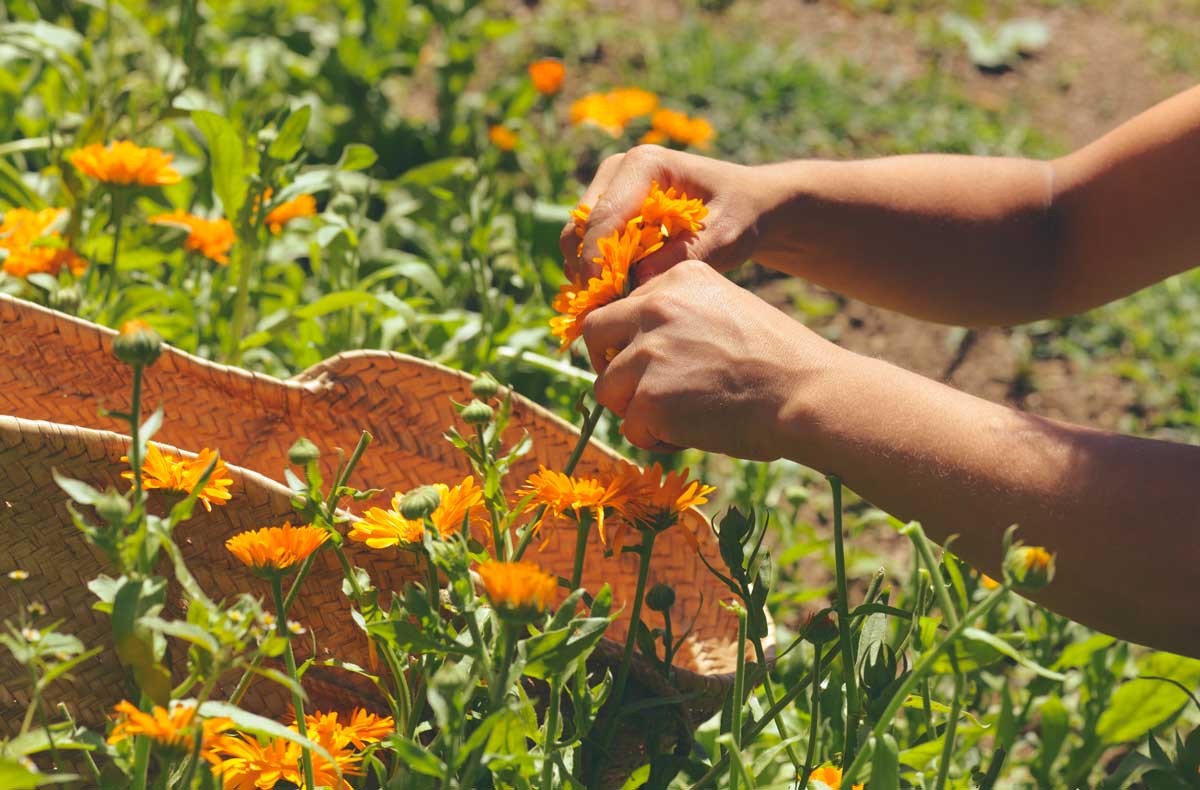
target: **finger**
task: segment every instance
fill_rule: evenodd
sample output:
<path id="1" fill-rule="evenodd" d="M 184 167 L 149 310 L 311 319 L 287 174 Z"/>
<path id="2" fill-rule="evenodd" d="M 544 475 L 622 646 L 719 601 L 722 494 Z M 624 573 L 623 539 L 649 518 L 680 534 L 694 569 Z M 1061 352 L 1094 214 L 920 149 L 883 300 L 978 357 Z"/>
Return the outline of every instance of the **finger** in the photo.
<path id="1" fill-rule="evenodd" d="M 581 239 L 577 232 L 573 218 L 564 228 L 560 236 L 560 249 L 563 255 L 567 277 L 574 279 L 577 276 L 591 277 L 598 273 L 591 270 L 591 266 L 582 266 L 578 251 Z M 605 191 L 624 158 L 625 154 L 614 154 L 603 160 L 591 182 L 578 203 L 591 207 Z"/>
<path id="2" fill-rule="evenodd" d="M 642 299 L 625 298 L 609 304 L 594 311 L 585 317 L 583 325 L 583 336 L 594 370 L 600 373 L 606 369 L 614 356 L 629 345 L 639 333 Z"/>
<path id="3" fill-rule="evenodd" d="M 629 219 L 637 216 L 653 181 L 665 182 L 666 167 L 666 150 L 658 146 L 642 145 L 632 149 L 626 154 L 601 195 L 596 200 L 591 213 L 580 259 L 590 267 L 599 255 L 599 240 L 622 228 Z"/>
<path id="4" fill-rule="evenodd" d="M 633 349 L 627 349 L 623 352 L 618 353 L 604 371 L 598 375 L 594 385 L 594 393 L 598 402 L 620 417 L 624 417 L 644 374 L 649 358 Z"/>
<path id="5" fill-rule="evenodd" d="M 635 288 L 643 285 L 654 277 L 665 272 L 685 260 L 706 257 L 697 251 L 696 238 L 690 234 L 668 240 L 662 248 L 637 263 L 633 269 L 632 274 Z"/>
<path id="6" fill-rule="evenodd" d="M 664 427 L 656 423 L 658 411 L 652 407 L 648 398 L 640 396 L 635 392 L 628 405 L 621 428 L 621 432 L 631 444 L 641 449 L 656 452 L 670 452 L 675 446 L 664 441 L 658 435 Z"/>

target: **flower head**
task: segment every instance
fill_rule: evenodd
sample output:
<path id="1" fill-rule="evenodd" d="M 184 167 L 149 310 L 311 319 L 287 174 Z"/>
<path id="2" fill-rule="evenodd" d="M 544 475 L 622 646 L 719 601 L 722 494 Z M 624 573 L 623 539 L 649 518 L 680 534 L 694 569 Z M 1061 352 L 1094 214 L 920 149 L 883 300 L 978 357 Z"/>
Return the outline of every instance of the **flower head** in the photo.
<path id="1" fill-rule="evenodd" d="M 214 451 L 204 447 L 194 459 L 176 458 L 169 457 L 156 445 L 148 443 L 146 455 L 143 460 L 142 485 L 147 490 L 155 489 L 172 490 L 191 494 L 199 484 L 203 472 L 218 454 Z M 231 498 L 228 488 L 233 482 L 223 461 L 218 459 L 208 480 L 197 497 L 210 512 L 213 504 L 223 504 Z M 121 474 L 126 479 L 133 479 L 133 471 L 126 471 Z M 121 460 L 127 462 L 129 457 L 123 456 Z"/>
<path id="2" fill-rule="evenodd" d="M 185 249 L 199 253 L 219 264 L 228 264 L 230 260 L 228 254 L 236 239 L 232 224 L 224 218 L 208 219 L 190 214 L 182 210 L 177 210 L 173 212 L 157 215 L 148 219 L 151 224 L 168 225 L 178 227 L 189 232 L 184 243 Z"/>
<path id="3" fill-rule="evenodd" d="M 173 156 L 155 148 L 145 148 L 125 140 L 118 140 L 106 146 L 96 143 L 75 151 L 70 156 L 71 163 L 81 172 L 101 182 L 117 185 L 163 186 L 178 183 L 182 177 L 171 165 Z"/>
<path id="4" fill-rule="evenodd" d="M 322 528 L 310 526 L 292 527 L 289 521 L 279 527 L 269 527 L 240 533 L 225 541 L 226 548 L 247 566 L 260 573 L 273 573 L 284 572 L 301 563 L 329 539 L 330 533 Z"/>
<path id="5" fill-rule="evenodd" d="M 1005 576 L 1017 589 L 1029 591 L 1039 589 L 1050 583 L 1055 573 L 1055 556 L 1041 546 L 1026 546 L 1017 544 L 1010 549 L 1004 561 Z"/>
<path id="6" fill-rule="evenodd" d="M 194 744 L 194 721 L 196 709 L 194 704 L 175 704 L 169 709 L 156 705 L 150 713 L 144 712 L 128 701 L 122 701 L 115 706 L 117 721 L 108 739 L 108 743 L 113 744 L 134 736 L 147 736 L 158 745 L 190 752 Z M 202 740 L 205 745 L 215 737 L 233 727 L 232 720 L 222 717 L 213 717 L 202 721 Z"/>
<path id="7" fill-rule="evenodd" d="M 715 135 L 713 128 L 707 120 L 698 117 L 694 118 L 688 116 L 684 113 L 667 109 L 658 109 L 651 117 L 651 130 L 644 135 L 640 142 L 661 144 L 670 141 L 681 145 L 699 148 L 707 148 Z"/>
<path id="8" fill-rule="evenodd" d="M 665 191 L 655 182 L 643 204 L 640 214 L 628 221 L 625 227 L 598 241 L 600 256 L 593 260 L 601 266 L 600 275 L 587 280 L 577 279 L 562 286 L 551 307 L 560 314 L 551 319 L 551 333 L 560 339 L 560 351 L 566 350 L 582 333 L 583 321 L 589 313 L 626 295 L 630 285 L 630 272 L 634 264 L 660 249 L 666 240 L 687 232 L 696 232 L 702 229 L 707 210 L 702 200 L 677 192 L 673 187 Z M 581 204 L 572 213 L 576 234 L 582 241 L 590 214 L 590 207 Z"/>
<path id="9" fill-rule="evenodd" d="M 0 249 L 7 253 L 2 262 L 5 273 L 15 277 L 27 277 L 32 274 L 45 273 L 56 277 L 64 266 L 76 277 L 86 269 L 87 262 L 62 244 L 61 234 L 50 229 L 64 213 L 63 209 L 51 208 L 35 211 L 19 208 L 5 210 L 0 226 Z"/>
<path id="10" fill-rule="evenodd" d="M 348 715 L 339 716 L 338 712 L 321 713 L 317 712 L 305 716 L 309 735 L 319 742 L 333 744 L 340 750 L 350 744 L 360 751 L 370 744 L 378 742 L 395 730 L 395 721 L 389 716 L 382 717 L 357 707 Z"/>
<path id="11" fill-rule="evenodd" d="M 528 67 L 528 73 L 536 90 L 543 95 L 553 95 L 560 91 L 565 78 L 566 72 L 564 64 L 560 60 L 552 58 L 544 58 L 531 63 Z"/>
<path id="12" fill-rule="evenodd" d="M 299 744 L 282 738 L 274 738 L 264 745 L 253 739 L 239 735 L 226 735 L 215 740 L 203 754 L 214 776 L 219 776 L 226 790 L 269 790 L 281 782 L 297 787 L 304 787 L 303 776 L 300 770 L 301 748 Z M 341 790 L 352 790 L 352 785 L 343 777 L 361 774 L 361 755 L 348 748 L 339 748 L 318 733 L 310 733 L 310 739 L 326 750 L 334 760 L 332 764 L 317 752 L 311 752 L 314 782 L 317 787 Z"/>
<path id="13" fill-rule="evenodd" d="M 544 506 L 553 516 L 573 518 L 577 522 L 586 511 L 595 519 L 602 542 L 606 539 L 604 526 L 605 512 L 607 508 L 623 509 L 627 501 L 627 478 L 619 475 L 606 483 L 597 479 L 572 477 L 540 466 L 538 471 L 529 477 L 524 487 L 518 491 L 518 496 L 533 495 L 526 508 L 527 512 Z"/>
<path id="14" fill-rule="evenodd" d="M 586 95 L 575 102 L 572 106 L 570 112 L 572 123 L 576 125 L 594 125 L 616 138 L 621 135 L 629 121 L 653 112 L 658 102 L 658 96 L 648 91 L 631 87 L 617 89 L 604 93 L 594 93 Z"/>
<path id="15" fill-rule="evenodd" d="M 384 548 L 396 546 L 403 548 L 420 546 L 425 528 L 422 520 L 406 518 L 401 511 L 402 493 L 395 493 L 389 509 L 371 508 L 352 526 L 348 536 L 351 540 L 364 543 L 371 548 Z M 433 485 L 441 499 L 428 518 L 442 537 L 448 537 L 461 530 L 465 519 L 470 524 L 482 522 L 487 512 L 483 502 L 483 493 L 472 476 L 467 476 L 461 483 L 452 488 L 444 484 Z"/>
<path id="16" fill-rule="evenodd" d="M 301 194 L 294 198 L 278 205 L 269 212 L 265 219 L 265 223 L 273 234 L 278 234 L 282 232 L 284 226 L 297 218 L 313 216 L 316 214 L 316 200 L 311 194 Z M 267 190 L 264 196 L 264 200 L 269 200 L 271 196 L 271 190 Z"/>
<path id="17" fill-rule="evenodd" d="M 487 561 L 479 565 L 477 569 L 482 581 L 488 598 L 496 609 L 504 612 L 528 614 L 544 611 L 552 601 L 557 591 L 558 585 L 555 577 L 545 572 L 536 564 L 528 561 L 512 562 Z"/>
<path id="18" fill-rule="evenodd" d="M 518 136 L 510 129 L 502 125 L 492 125 L 489 130 L 489 140 L 499 149 L 505 151 L 511 151 L 515 149 L 519 142 Z"/>
<path id="19" fill-rule="evenodd" d="M 661 532 L 676 524 L 683 512 L 691 508 L 707 503 L 709 494 L 714 492 L 715 488 L 695 480 L 689 480 L 689 470 L 665 472 L 658 463 L 644 470 L 639 470 L 631 465 L 626 466 L 624 484 L 628 493 L 628 502 L 624 508 L 625 524 L 618 528 L 618 535 L 614 537 L 614 542 L 618 542 L 626 524 L 643 531 Z M 698 549 L 697 537 L 685 529 L 683 534 L 693 548 Z"/>
<path id="20" fill-rule="evenodd" d="M 842 772 L 837 766 L 827 765 L 816 768 L 811 775 L 809 780 L 811 790 L 840 790 L 842 778 Z M 853 786 L 853 790 L 862 790 L 863 784 L 857 784 Z"/>

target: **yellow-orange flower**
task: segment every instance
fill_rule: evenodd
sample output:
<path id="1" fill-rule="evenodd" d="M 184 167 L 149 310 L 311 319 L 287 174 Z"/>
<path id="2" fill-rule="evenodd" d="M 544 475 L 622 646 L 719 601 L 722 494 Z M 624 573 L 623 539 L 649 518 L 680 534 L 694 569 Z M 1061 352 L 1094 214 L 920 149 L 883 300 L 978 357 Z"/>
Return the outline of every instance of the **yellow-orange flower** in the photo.
<path id="1" fill-rule="evenodd" d="M 179 491 L 189 494 L 196 488 L 204 471 L 217 454 L 208 448 L 203 448 L 194 459 L 176 458 L 169 457 L 153 444 L 149 444 L 143 461 L 142 484 L 146 490 L 159 489 Z M 223 460 L 218 459 L 209 478 L 197 498 L 210 512 L 213 504 L 223 504 L 231 498 L 228 488 L 233 483 Z M 133 479 L 133 471 L 126 471 L 121 474 L 126 479 Z M 123 456 L 121 460 L 128 462 L 128 456 Z M 150 328 L 139 321 L 145 329 Z"/>
<path id="2" fill-rule="evenodd" d="M 670 141 L 683 145 L 706 149 L 715 135 L 714 129 L 707 120 L 697 117 L 690 117 L 684 113 L 663 108 L 654 112 L 651 119 L 651 129 L 642 137 L 641 142 L 661 144 Z"/>
<path id="3" fill-rule="evenodd" d="M 842 778 L 842 771 L 835 766 L 827 765 L 816 768 L 810 776 L 810 789 L 815 790 L 840 790 Z M 862 790 L 863 784 L 853 785 L 853 790 Z"/>
<path id="4" fill-rule="evenodd" d="M 101 182 L 118 185 L 162 186 L 178 183 L 182 176 L 170 165 L 174 156 L 156 148 L 141 147 L 127 140 L 118 140 L 106 146 L 96 143 L 75 151 L 69 157 L 72 164 L 81 172 Z"/>
<path id="5" fill-rule="evenodd" d="M 191 752 L 194 744 L 194 721 L 196 709 L 194 704 L 175 704 L 169 709 L 156 705 L 150 713 L 144 712 L 127 700 L 123 700 L 114 707 L 117 717 L 116 723 L 108 739 L 110 745 L 135 736 L 147 736 L 160 746 Z M 211 717 L 202 722 L 202 748 L 213 738 L 233 727 L 232 720 L 222 717 Z"/>
<path id="6" fill-rule="evenodd" d="M 236 735 L 227 735 L 216 739 L 204 754 L 214 776 L 220 777 L 225 790 L 271 790 L 281 781 L 300 788 L 304 787 L 303 776 L 300 769 L 301 746 L 291 741 L 276 737 L 264 745 L 253 739 Z M 311 752 L 314 782 L 317 787 L 341 790 L 352 790 L 352 785 L 343 777 L 361 774 L 361 755 L 345 747 L 339 747 L 318 733 L 309 733 L 310 740 L 324 748 L 335 759 L 332 764 L 317 752 Z"/>
<path id="7" fill-rule="evenodd" d="M 265 573 L 286 571 L 302 562 L 330 538 L 330 533 L 318 527 L 308 526 L 293 527 L 288 521 L 280 527 L 269 527 L 240 533 L 228 539 L 225 544 L 227 549 L 246 565 L 256 571 Z"/>
<path id="8" fill-rule="evenodd" d="M 621 135 L 630 120 L 652 113 L 658 104 L 658 97 L 653 93 L 637 88 L 622 88 L 604 93 L 594 93 L 586 95 L 573 103 L 570 112 L 572 123 L 576 125 L 594 125 L 616 138 Z"/>
<path id="9" fill-rule="evenodd" d="M 313 216 L 316 214 L 316 200 L 311 194 L 302 194 L 273 208 L 265 218 L 265 223 L 274 234 L 280 234 L 284 226 L 297 218 Z M 264 200 L 269 200 L 272 193 L 270 189 L 264 195 Z"/>
<path id="10" fill-rule="evenodd" d="M 689 480 L 689 470 L 665 472 L 659 463 L 640 471 L 631 465 L 627 465 L 624 472 L 628 501 L 623 510 L 626 517 L 614 537 L 614 543 L 618 543 L 626 525 L 630 525 L 640 530 L 662 532 L 677 523 L 682 513 L 690 508 L 707 503 L 709 494 L 715 492 L 715 487 L 704 484 L 697 480 Z M 693 548 L 698 548 L 697 537 L 688 530 L 684 530 L 683 534 Z"/>
<path id="11" fill-rule="evenodd" d="M 482 580 L 488 598 L 496 609 L 519 612 L 544 611 L 554 599 L 558 586 L 556 578 L 545 572 L 536 564 L 528 561 L 512 562 L 487 561 L 479 565 L 477 570 Z"/>
<path id="12" fill-rule="evenodd" d="M 566 75 L 565 67 L 561 60 L 550 58 L 544 58 L 531 63 L 528 67 L 528 73 L 536 90 L 543 95 L 553 95 L 560 91 Z"/>
<path id="13" fill-rule="evenodd" d="M 6 251 L 3 268 L 8 275 L 27 278 L 30 274 L 46 273 L 56 277 L 65 265 L 76 277 L 86 269 L 88 263 L 68 248 L 62 246 L 62 237 L 58 232 L 47 230 L 64 214 L 64 209 L 52 208 L 35 211 L 19 208 L 5 210 L 0 227 L 0 250 Z"/>
<path id="14" fill-rule="evenodd" d="M 515 149 L 519 142 L 518 136 L 510 129 L 502 125 L 493 125 L 489 130 L 489 139 L 496 147 L 504 151 L 511 151 Z"/>
<path id="15" fill-rule="evenodd" d="M 698 232 L 708 211 L 702 200 L 676 191 L 674 187 L 664 191 L 654 182 L 639 215 L 628 221 L 624 228 L 599 241 L 600 256 L 593 260 L 601 266 L 600 276 L 591 278 L 585 283 L 580 277 L 562 286 L 551 307 L 560 314 L 550 320 L 552 334 L 560 339 L 560 351 L 564 351 L 581 335 L 583 321 L 590 312 L 622 297 L 629 291 L 629 272 L 635 263 L 661 248 L 666 240 L 685 232 Z M 576 235 L 583 238 L 591 208 L 581 204 L 572 213 Z"/>
<path id="16" fill-rule="evenodd" d="M 361 520 L 353 524 L 347 536 L 352 540 L 364 543 L 372 548 L 385 548 L 395 546 L 403 548 L 421 544 L 424 530 L 423 521 L 406 519 L 400 512 L 400 504 L 403 494 L 397 492 L 393 497 L 390 509 L 372 508 L 366 512 Z M 444 484 L 433 484 L 440 497 L 438 506 L 429 517 L 441 536 L 448 537 L 461 530 L 465 519 L 469 524 L 481 523 L 486 518 L 486 509 L 483 503 L 483 493 L 472 476 L 467 476 L 461 483 L 452 488 Z"/>
<path id="17" fill-rule="evenodd" d="M 395 721 L 389 716 L 382 717 L 357 707 L 343 720 L 339 720 L 339 713 L 335 711 L 327 713 L 316 712 L 306 716 L 307 731 L 313 740 L 325 744 L 333 744 L 338 750 L 352 744 L 358 750 L 365 749 L 367 745 L 378 742 L 395 730 Z"/>
<path id="18" fill-rule="evenodd" d="M 993 590 L 1000 587 L 1000 583 L 993 578 L 985 574 L 980 574 L 980 582 L 983 587 L 988 590 Z"/>
<path id="19" fill-rule="evenodd" d="M 606 483 L 590 478 L 577 478 L 540 466 L 538 471 L 529 477 L 524 487 L 518 491 L 518 496 L 523 497 L 532 494 L 532 498 L 526 508 L 526 512 L 545 506 L 550 513 L 558 517 L 568 517 L 578 521 L 583 512 L 589 512 L 595 520 L 601 540 L 605 542 L 605 508 L 623 509 L 628 499 L 628 478 L 624 476 L 616 477 Z"/>
<path id="20" fill-rule="evenodd" d="M 185 249 L 199 253 L 219 264 L 228 264 L 230 260 L 228 254 L 236 239 L 232 224 L 224 218 L 208 219 L 178 209 L 172 212 L 157 215 L 147 220 L 153 224 L 176 226 L 189 232 L 184 242 Z"/>

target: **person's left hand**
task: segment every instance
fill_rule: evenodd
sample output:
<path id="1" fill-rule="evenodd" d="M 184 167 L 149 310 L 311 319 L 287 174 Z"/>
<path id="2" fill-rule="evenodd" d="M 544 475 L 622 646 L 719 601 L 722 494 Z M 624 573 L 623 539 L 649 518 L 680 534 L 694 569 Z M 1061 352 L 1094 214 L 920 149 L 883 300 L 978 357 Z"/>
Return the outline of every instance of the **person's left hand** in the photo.
<path id="1" fill-rule="evenodd" d="M 583 335 L 598 376 L 594 387 L 598 401 L 624 419 L 622 430 L 629 442 L 641 448 L 660 452 L 687 446 L 753 460 L 772 460 L 783 455 L 806 420 L 804 404 L 814 378 L 830 370 L 836 347 L 748 291 L 733 284 L 706 263 L 693 260 L 680 263 L 636 289 L 627 297 L 594 311 L 584 320 Z"/>

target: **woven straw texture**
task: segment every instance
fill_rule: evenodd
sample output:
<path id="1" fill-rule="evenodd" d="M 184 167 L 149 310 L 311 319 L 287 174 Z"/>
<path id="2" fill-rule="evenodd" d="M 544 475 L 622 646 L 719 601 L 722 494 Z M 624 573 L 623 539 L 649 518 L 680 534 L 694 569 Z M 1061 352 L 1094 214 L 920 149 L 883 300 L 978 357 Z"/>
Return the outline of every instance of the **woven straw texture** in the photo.
<path id="1" fill-rule="evenodd" d="M 302 435 L 319 444 L 328 480 L 339 448 L 349 453 L 364 428 L 375 436 L 351 483 L 385 490 L 375 504 L 384 504 L 393 492 L 432 482 L 456 483 L 471 472 L 467 460 L 444 439 L 443 432 L 458 421 L 450 400 L 468 401 L 470 376 L 414 358 L 386 352 L 361 351 L 339 354 L 287 381 L 219 365 L 168 347 L 145 377 L 145 413 L 162 405 L 167 419 L 154 441 L 191 453 L 206 447 L 219 449 L 235 481 L 231 503 L 196 516 L 178 533 L 185 558 L 205 590 L 215 598 L 246 591 L 267 594 L 224 548 L 224 539 L 242 530 L 295 519 L 282 480 L 288 447 Z M 71 524 L 50 468 L 99 486 L 116 484 L 127 444 L 123 423 L 100 415 L 100 407 L 126 409 L 132 374 L 111 356 L 112 331 L 11 297 L 0 296 L 0 530 L 5 546 L 0 573 L 19 567 L 33 574 L 24 584 L 0 584 L 0 620 L 13 620 L 29 599 L 40 600 L 90 646 L 108 639 L 107 618 L 92 611 L 86 582 L 102 570 L 101 562 Z M 694 724 L 717 709 L 730 688 L 736 660 L 736 619 L 716 602 L 729 594 L 688 546 L 679 529 L 693 531 L 707 560 L 722 568 L 711 527 L 698 512 L 659 538 L 648 583 L 667 582 L 677 591 L 674 622 L 695 624 L 677 659 L 677 691 L 691 696 L 686 716 Z M 366 663 L 366 639 L 353 624 L 340 589 L 340 569 L 326 555 L 307 582 L 294 614 L 315 635 L 319 657 Z M 513 419 L 504 438 L 510 444 L 528 432 L 534 449 L 515 465 L 508 482 L 515 488 L 541 464 L 561 470 L 578 438 L 577 430 L 527 399 L 513 395 Z M 120 696 L 119 670 L 108 657 L 83 666 L 52 696 L 75 701 L 83 720 L 91 720 Z M 627 614 L 608 631 L 613 640 L 623 640 L 636 579 L 636 556 L 605 557 L 594 533 L 582 583 L 594 591 L 606 582 L 613 587 L 615 604 Z M 371 551 L 347 541 L 352 562 L 367 568 L 382 589 L 399 589 L 414 573 L 404 552 Z M 528 555 L 551 572 L 569 576 L 574 554 L 574 530 L 550 523 L 543 527 L 547 546 Z M 0 661 L 0 733 L 23 711 L 28 694 L 14 668 Z M 585 450 L 577 474 L 613 472 L 621 458 L 594 441 Z M 355 696 L 365 690 L 351 678 L 329 673 L 313 680 L 313 696 Z M 280 689 L 261 681 L 249 699 L 265 712 L 281 711 L 287 706 Z M 644 665 L 634 669 L 649 692 L 668 693 Z M 652 627 L 661 625 L 660 615 L 647 611 L 643 618 Z M 616 655 L 610 643 L 599 654 Z"/>

